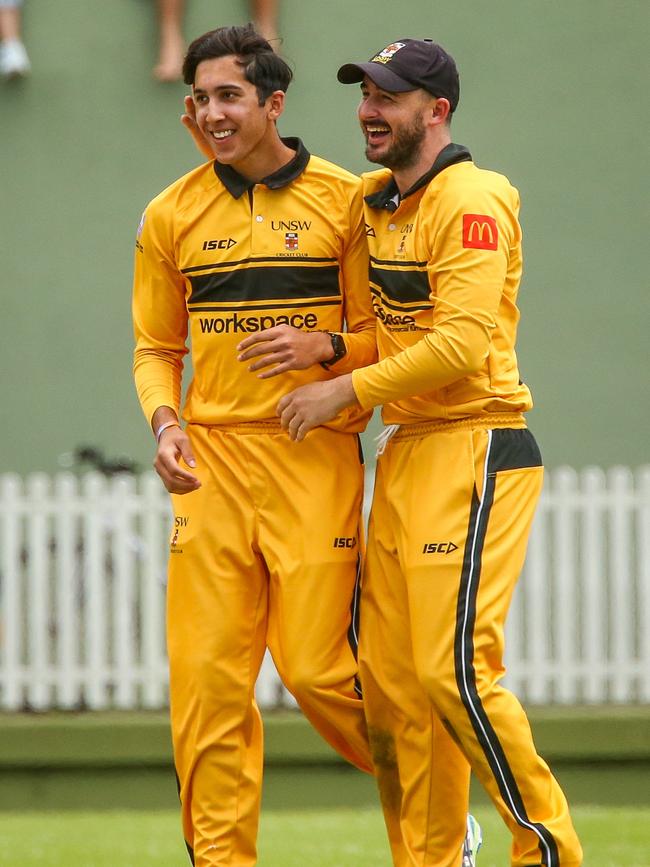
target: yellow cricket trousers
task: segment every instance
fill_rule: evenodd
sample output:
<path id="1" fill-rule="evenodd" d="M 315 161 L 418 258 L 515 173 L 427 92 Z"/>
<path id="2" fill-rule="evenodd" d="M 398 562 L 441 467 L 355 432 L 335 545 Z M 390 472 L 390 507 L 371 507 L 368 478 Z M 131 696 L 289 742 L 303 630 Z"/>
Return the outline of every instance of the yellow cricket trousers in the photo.
<path id="1" fill-rule="evenodd" d="M 172 738 L 180 792 L 184 836 L 195 867 L 247 867 L 255 864 L 263 753 L 261 718 L 254 699 L 254 686 L 267 644 L 282 679 L 316 729 L 343 757 L 365 771 L 372 770 L 357 676 L 356 629 L 361 539 L 360 530 L 363 470 L 357 436 L 318 428 L 302 443 L 293 443 L 277 424 L 263 422 L 225 428 L 188 425 L 202 487 L 191 494 L 172 496 L 175 515 L 170 547 L 167 620 Z"/>
<path id="2" fill-rule="evenodd" d="M 407 862 L 418 867 L 456 867 L 457 861 L 445 859 L 451 834 L 462 839 L 465 804 L 458 788 L 440 791 L 439 779 L 430 779 L 435 763 L 445 762 L 465 784 L 469 762 L 513 834 L 512 867 L 577 867 L 583 858 L 562 791 L 535 749 L 526 714 L 517 699 L 498 683 L 503 675 L 504 624 L 525 551 L 543 476 L 540 453 L 521 416 L 492 418 L 493 430 L 480 421 L 402 426 L 378 461 L 362 596 L 359 663 L 370 736 L 382 802 L 394 853 L 402 846 L 400 834 L 411 843 Z M 440 811 L 450 824 L 446 831 L 440 823 Z"/>

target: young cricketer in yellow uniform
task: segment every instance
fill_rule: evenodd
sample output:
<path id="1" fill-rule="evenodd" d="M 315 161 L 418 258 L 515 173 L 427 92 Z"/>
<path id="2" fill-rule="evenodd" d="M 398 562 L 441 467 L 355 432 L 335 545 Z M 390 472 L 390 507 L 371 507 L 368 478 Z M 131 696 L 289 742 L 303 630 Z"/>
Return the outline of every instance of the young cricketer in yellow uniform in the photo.
<path id="1" fill-rule="evenodd" d="M 138 232 L 134 282 L 135 376 L 140 402 L 159 442 L 155 465 L 172 496 L 175 516 L 171 539 L 168 596 L 168 642 L 172 731 L 186 843 L 196 867 L 254 865 L 262 770 L 262 727 L 254 696 L 255 681 L 267 645 L 283 680 L 318 731 L 345 758 L 367 772 L 372 768 L 356 674 L 356 611 L 361 539 L 359 525 L 364 480 L 358 438 L 370 412 L 356 408 L 316 431 L 307 450 L 297 448 L 279 425 L 274 408 L 287 386 L 333 377 L 328 365 L 343 372 L 376 360 L 375 325 L 367 289 L 367 256 L 359 178 L 309 153 L 298 139 L 280 139 L 276 127 L 292 72 L 251 27 L 224 28 L 202 36 L 191 45 L 185 63 L 186 82 L 192 83 L 197 121 L 217 157 L 171 185 L 148 205 Z M 194 373 L 184 405 L 185 431 L 178 425 L 182 367 L 189 333 Z M 263 354 L 247 355 L 245 339 L 264 330 Z"/>
<path id="2" fill-rule="evenodd" d="M 450 142 L 448 118 L 458 103 L 459 85 L 454 60 L 433 41 L 399 39 L 365 63 L 343 65 L 338 74 L 343 83 L 361 82 L 360 119 L 370 160 L 388 167 L 364 177 L 367 232 L 371 256 L 370 281 L 377 321 L 380 362 L 329 382 L 303 387 L 282 399 L 278 408 L 284 426 L 297 441 L 313 427 L 354 406 L 365 409 L 382 404 L 387 429 L 384 454 L 379 457 L 362 597 L 360 669 L 374 759 L 389 831 L 398 821 L 413 836 L 420 827 L 424 846 L 413 855 L 412 865 L 430 865 L 426 831 L 430 816 L 422 806 L 427 787 L 417 756 L 428 749 L 432 765 L 445 759 L 443 728 L 450 732 L 513 833 L 512 867 L 579 867 L 583 858 L 562 791 L 535 749 L 526 716 L 517 699 L 502 687 L 504 622 L 520 570 L 543 475 L 541 456 L 522 414 L 532 406 L 530 391 L 520 380 L 515 352 L 518 313 L 516 302 L 522 266 L 518 193 L 503 176 L 476 168 L 467 150 Z M 394 850 L 402 843 L 392 834 Z"/>

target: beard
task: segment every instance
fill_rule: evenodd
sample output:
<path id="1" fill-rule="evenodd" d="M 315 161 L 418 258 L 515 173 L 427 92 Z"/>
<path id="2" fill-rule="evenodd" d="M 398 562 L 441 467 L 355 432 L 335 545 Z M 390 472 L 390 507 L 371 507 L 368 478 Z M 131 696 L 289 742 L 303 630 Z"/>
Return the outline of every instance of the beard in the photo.
<path id="1" fill-rule="evenodd" d="M 399 170 L 407 168 L 413 165 L 418 161 L 425 136 L 425 126 L 421 117 L 417 114 L 410 125 L 403 127 L 396 132 L 391 130 L 393 141 L 391 145 L 381 156 L 373 157 L 371 145 L 366 146 L 366 158 L 371 162 L 375 162 L 393 170 Z"/>

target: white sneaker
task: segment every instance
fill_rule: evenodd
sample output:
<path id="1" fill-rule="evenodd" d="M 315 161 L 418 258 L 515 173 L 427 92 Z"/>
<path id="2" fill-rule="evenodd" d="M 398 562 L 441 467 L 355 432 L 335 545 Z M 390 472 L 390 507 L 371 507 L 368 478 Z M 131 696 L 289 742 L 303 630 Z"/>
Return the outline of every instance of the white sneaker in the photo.
<path id="1" fill-rule="evenodd" d="M 31 66 L 25 47 L 21 41 L 17 39 L 13 39 L 0 42 L 0 74 L 7 78 L 12 78 L 25 76 L 30 72 Z"/>
<path id="2" fill-rule="evenodd" d="M 477 854 L 482 844 L 482 834 L 480 826 L 474 817 L 469 814 L 467 816 L 467 830 L 462 852 L 462 867 L 475 867 Z"/>

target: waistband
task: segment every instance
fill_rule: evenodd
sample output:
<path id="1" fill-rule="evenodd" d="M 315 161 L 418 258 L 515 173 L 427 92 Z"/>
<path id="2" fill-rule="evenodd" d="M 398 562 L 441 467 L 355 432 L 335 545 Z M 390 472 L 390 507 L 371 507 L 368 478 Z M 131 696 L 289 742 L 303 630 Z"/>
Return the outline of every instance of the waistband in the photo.
<path id="1" fill-rule="evenodd" d="M 231 433 L 241 435 L 275 434 L 284 433 L 283 429 L 279 419 L 264 419 L 228 424 L 209 424 L 193 423 L 194 426 L 203 428 L 208 431 L 217 430 L 226 433 Z"/>
<path id="2" fill-rule="evenodd" d="M 454 420 L 444 420 L 400 425 L 392 438 L 396 441 L 418 438 L 433 433 L 453 432 L 459 430 L 519 429 L 524 429 L 528 426 L 522 413 L 507 413 L 479 416 L 475 416 Z"/>
<path id="3" fill-rule="evenodd" d="M 225 433 L 241 435 L 273 435 L 282 434 L 288 436 L 288 432 L 283 429 L 279 419 L 263 419 L 227 424 L 214 424 L 188 423 L 188 427 L 194 426 L 203 428 L 208 431 L 216 430 Z M 321 430 L 342 436 L 355 438 L 360 435 L 355 431 L 340 430 L 323 425 L 319 425 L 309 433 L 314 433 Z"/>

